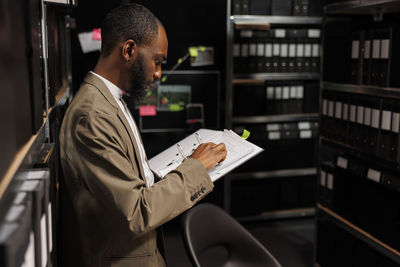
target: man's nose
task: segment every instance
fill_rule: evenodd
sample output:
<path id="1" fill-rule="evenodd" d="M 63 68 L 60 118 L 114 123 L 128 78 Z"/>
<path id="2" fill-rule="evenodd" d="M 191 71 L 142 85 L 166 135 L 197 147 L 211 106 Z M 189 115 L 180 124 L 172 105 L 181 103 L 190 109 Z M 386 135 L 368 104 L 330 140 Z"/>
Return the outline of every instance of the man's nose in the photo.
<path id="1" fill-rule="evenodd" d="M 161 79 L 161 67 L 157 67 L 157 68 L 154 74 L 154 79 L 159 80 L 157 79 Z"/>

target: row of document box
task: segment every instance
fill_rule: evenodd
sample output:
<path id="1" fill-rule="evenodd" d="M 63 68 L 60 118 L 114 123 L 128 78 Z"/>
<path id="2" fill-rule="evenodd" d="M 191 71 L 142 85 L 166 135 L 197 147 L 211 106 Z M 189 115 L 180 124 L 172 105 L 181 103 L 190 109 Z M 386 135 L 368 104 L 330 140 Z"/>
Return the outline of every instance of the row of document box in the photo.
<path id="1" fill-rule="evenodd" d="M 269 179 L 259 179 L 233 180 L 231 187 L 231 211 L 232 215 L 237 217 L 248 216 L 253 216 L 262 214 L 263 212 L 314 207 L 315 205 L 316 179 L 316 175 L 310 175 L 308 176 L 282 177 Z"/>
<path id="2" fill-rule="evenodd" d="M 272 30 L 244 30 L 236 31 L 233 49 L 234 63 L 234 73 L 240 73 L 287 72 L 319 72 L 320 52 L 320 40 L 321 34 L 320 29 L 274 29 Z"/>
<path id="3" fill-rule="evenodd" d="M 325 31 L 324 48 L 324 80 L 332 82 L 357 84 L 372 85 L 383 87 L 400 87 L 400 79 L 396 72 L 400 63 L 400 52 L 397 48 L 399 41 L 399 31 L 398 22 L 387 22 L 383 24 L 364 25 L 360 22 L 353 22 L 357 27 L 343 23 L 335 23 L 327 24 Z"/>
<path id="4" fill-rule="evenodd" d="M 317 242 L 318 246 L 316 259 L 319 266 L 330 267 L 346 266 L 359 267 L 365 267 L 369 266 L 378 267 L 394 267 L 399 265 L 394 262 L 373 248 L 344 230 L 334 223 L 328 218 L 319 218 L 317 226 Z"/>
<path id="5" fill-rule="evenodd" d="M 321 171 L 319 193 L 319 202 L 359 227 L 390 246 L 398 250 L 400 249 L 400 233 L 397 229 L 400 222 L 398 215 L 400 211 L 400 180 L 398 174 L 391 172 L 386 169 L 370 163 L 346 156 L 337 156 L 335 164 L 321 164 Z"/>
<path id="6" fill-rule="evenodd" d="M 50 173 L 49 169 L 33 169 L 22 174 L 21 184 L 0 228 L 0 266 L 9 267 L 48 267 L 53 266 L 55 257 L 54 240 L 55 235 L 53 230 L 54 222 L 53 216 L 55 207 L 49 193 L 50 181 Z"/>
<path id="7" fill-rule="evenodd" d="M 233 97 L 233 112 L 234 116 L 274 115 L 283 114 L 317 113 L 318 109 L 319 93 L 319 82 L 266 82 L 264 86 L 235 86 Z"/>
<path id="8" fill-rule="evenodd" d="M 354 149 L 368 153 L 393 162 L 400 163 L 400 153 L 398 153 L 400 126 L 400 100 L 384 98 L 380 98 L 364 95 L 343 93 L 328 91 L 323 91 L 321 126 L 321 135 L 326 138 L 346 144 Z"/>
<path id="9" fill-rule="evenodd" d="M 320 0 L 232 0 L 232 11 L 231 11 L 233 15 L 264 15 L 287 16 L 291 15 L 296 16 L 316 16 L 321 14 L 322 9 Z"/>
<path id="10" fill-rule="evenodd" d="M 292 169 L 299 168 L 307 168 L 315 166 L 315 159 L 316 137 L 318 137 L 318 123 L 305 121 L 303 122 L 293 122 L 261 124 L 242 124 L 234 126 L 234 131 L 239 132 L 245 129 L 251 132 L 250 141 L 266 150 L 236 169 L 239 172 L 252 172 L 272 170 Z"/>

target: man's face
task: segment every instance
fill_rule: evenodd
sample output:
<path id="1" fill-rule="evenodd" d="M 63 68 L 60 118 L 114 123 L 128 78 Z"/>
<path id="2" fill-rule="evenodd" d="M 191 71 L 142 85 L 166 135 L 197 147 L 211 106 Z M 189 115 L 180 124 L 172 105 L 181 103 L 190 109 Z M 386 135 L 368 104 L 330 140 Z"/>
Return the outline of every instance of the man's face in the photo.
<path id="1" fill-rule="evenodd" d="M 158 35 L 149 45 L 145 46 L 139 47 L 138 54 L 133 62 L 131 66 L 130 71 L 129 91 L 135 102 L 141 99 L 149 89 L 154 88 L 156 80 L 161 79 L 161 64 L 166 60 L 167 56 L 168 42 L 166 34 L 164 30 L 159 24 Z"/>

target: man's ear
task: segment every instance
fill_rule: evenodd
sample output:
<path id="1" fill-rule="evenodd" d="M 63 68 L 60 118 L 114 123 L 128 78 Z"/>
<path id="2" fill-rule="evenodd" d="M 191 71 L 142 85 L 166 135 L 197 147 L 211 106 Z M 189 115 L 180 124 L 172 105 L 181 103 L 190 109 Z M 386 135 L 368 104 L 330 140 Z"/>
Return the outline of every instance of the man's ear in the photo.
<path id="1" fill-rule="evenodd" d="M 137 52 L 137 48 L 136 43 L 132 40 L 131 39 L 124 42 L 122 48 L 122 55 L 125 60 L 126 61 L 128 62 L 134 59 L 135 59 Z"/>

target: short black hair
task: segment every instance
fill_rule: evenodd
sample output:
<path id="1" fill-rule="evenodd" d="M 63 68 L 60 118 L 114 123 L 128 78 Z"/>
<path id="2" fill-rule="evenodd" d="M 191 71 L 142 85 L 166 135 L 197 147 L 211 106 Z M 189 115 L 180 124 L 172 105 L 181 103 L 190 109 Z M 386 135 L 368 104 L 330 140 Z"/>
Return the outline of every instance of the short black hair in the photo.
<path id="1" fill-rule="evenodd" d="M 101 53 L 103 57 L 107 57 L 118 43 L 131 39 L 135 41 L 138 46 L 148 45 L 158 34 L 158 26 L 159 20 L 155 17 L 153 13 L 143 6 L 139 4 L 132 3 L 130 4 L 121 5 L 108 13 L 102 23 L 101 29 L 102 41 Z"/>

